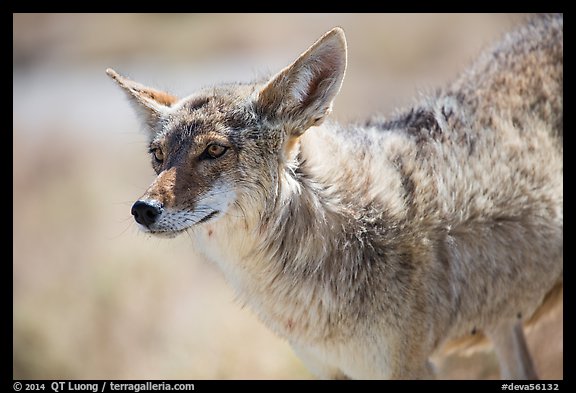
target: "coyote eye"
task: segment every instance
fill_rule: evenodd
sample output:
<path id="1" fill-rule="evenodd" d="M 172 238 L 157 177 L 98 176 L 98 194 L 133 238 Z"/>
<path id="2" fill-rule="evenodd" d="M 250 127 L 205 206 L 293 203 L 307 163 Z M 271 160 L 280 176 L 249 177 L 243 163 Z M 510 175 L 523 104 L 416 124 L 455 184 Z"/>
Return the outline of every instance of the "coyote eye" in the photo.
<path id="1" fill-rule="evenodd" d="M 206 148 L 205 153 L 205 157 L 212 159 L 215 159 L 220 157 L 226 152 L 228 148 L 224 146 L 217 144 L 211 144 Z"/>
<path id="2" fill-rule="evenodd" d="M 161 149 L 159 148 L 151 148 L 150 151 L 154 158 L 158 163 L 162 163 L 164 159 L 164 155 Z"/>

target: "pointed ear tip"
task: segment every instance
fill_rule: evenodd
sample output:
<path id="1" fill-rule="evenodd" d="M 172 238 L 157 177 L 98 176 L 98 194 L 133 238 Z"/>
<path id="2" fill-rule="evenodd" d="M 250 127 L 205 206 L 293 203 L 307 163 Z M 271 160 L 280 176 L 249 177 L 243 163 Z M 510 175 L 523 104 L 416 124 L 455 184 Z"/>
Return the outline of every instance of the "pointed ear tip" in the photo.
<path id="1" fill-rule="evenodd" d="M 341 27 L 337 26 L 332 29 L 326 33 L 326 37 L 329 37 L 338 39 L 341 43 L 346 44 L 346 39 L 344 30 Z"/>
<path id="2" fill-rule="evenodd" d="M 111 68 L 107 68 L 105 71 L 107 75 L 114 79 L 118 79 L 119 78 L 119 74 L 114 70 Z"/>
<path id="3" fill-rule="evenodd" d="M 345 34 L 343 28 L 339 26 L 336 26 L 329 31 L 330 34 L 334 34 L 344 36 Z"/>
<path id="4" fill-rule="evenodd" d="M 345 57 L 347 56 L 347 44 L 344 31 L 341 27 L 335 27 L 329 31 L 318 41 L 327 48 L 338 51 L 340 53 Z"/>

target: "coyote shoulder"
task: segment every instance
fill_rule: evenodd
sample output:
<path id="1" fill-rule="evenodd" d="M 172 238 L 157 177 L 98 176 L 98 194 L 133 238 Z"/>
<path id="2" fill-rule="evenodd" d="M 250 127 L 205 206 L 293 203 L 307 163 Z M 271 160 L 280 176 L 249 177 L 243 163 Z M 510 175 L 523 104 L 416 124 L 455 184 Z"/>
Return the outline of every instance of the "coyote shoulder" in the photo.
<path id="1" fill-rule="evenodd" d="M 429 355 L 444 348 L 469 344 L 480 336 L 492 340 L 504 378 L 536 378 L 524 338 L 523 324 L 533 321 L 562 299 L 563 279 L 563 15 L 541 15 L 505 36 L 450 84 L 423 99 L 413 107 L 389 119 L 375 118 L 360 124 L 339 125 L 326 120 L 343 81 L 347 62 L 346 42 L 343 29 L 333 28 L 279 73 L 266 80 L 209 87 L 184 98 L 141 85 L 109 69 L 107 73 L 120 85 L 134 104 L 148 134 L 151 159 L 157 178 L 132 207 L 132 214 L 142 230 L 153 235 L 174 236 L 186 231 L 204 255 L 218 263 L 243 302 L 252 307 L 264 323 L 289 343 L 313 373 L 322 378 L 433 378 Z"/>

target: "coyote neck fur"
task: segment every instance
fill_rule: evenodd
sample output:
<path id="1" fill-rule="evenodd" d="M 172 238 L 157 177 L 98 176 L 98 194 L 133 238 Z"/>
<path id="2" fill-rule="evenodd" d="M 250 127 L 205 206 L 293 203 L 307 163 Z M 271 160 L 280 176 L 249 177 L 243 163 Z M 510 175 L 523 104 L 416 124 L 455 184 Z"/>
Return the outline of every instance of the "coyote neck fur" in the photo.
<path id="1" fill-rule="evenodd" d="M 268 195 L 270 208 L 266 209 L 261 222 L 260 234 L 263 238 L 260 248 L 277 264 L 283 274 L 292 272 L 297 280 L 314 277 L 326 285 L 334 285 L 343 280 L 350 280 L 350 273 L 357 273 L 362 257 L 364 247 L 369 247 L 370 241 L 367 228 L 363 229 L 362 220 L 366 220 L 368 215 L 360 215 L 361 207 L 355 205 L 347 198 L 313 173 L 304 159 L 299 154 L 296 167 L 288 167 L 280 171 L 276 195 Z M 330 266 L 337 263 L 341 266 Z M 332 289 L 337 293 L 337 288 Z"/>
<path id="2" fill-rule="evenodd" d="M 404 262 L 416 240 L 426 238 L 411 236 L 405 225 L 378 201 L 366 196 L 370 180 L 339 182 L 329 180 L 335 170 L 331 166 L 319 168 L 314 165 L 312 157 L 305 157 L 305 151 L 299 151 L 291 164 L 281 166 L 272 186 L 253 207 L 244 206 L 223 220 L 225 227 L 214 232 L 232 234 L 236 239 L 221 239 L 218 245 L 229 246 L 227 256 L 212 256 L 222 267 L 228 279 L 236 289 L 240 300 L 251 305 L 263 321 L 279 334 L 290 339 L 298 336 L 298 341 L 331 342 L 348 339 L 354 332 L 353 325 L 337 323 L 341 319 L 367 322 L 372 318 L 363 303 L 378 297 L 381 309 L 398 303 L 400 296 L 403 303 L 412 303 L 411 296 L 391 288 L 385 292 L 391 299 L 381 296 L 386 280 L 410 281 L 414 267 Z M 312 145 L 326 142 L 326 135 L 333 135 L 335 130 L 323 125 L 306 137 L 307 147 L 313 151 L 318 151 Z M 385 166 L 378 169 L 391 179 L 397 176 L 392 169 Z M 238 244 L 242 244 L 244 252 L 238 255 Z M 339 168 L 345 174 L 347 168 Z"/>

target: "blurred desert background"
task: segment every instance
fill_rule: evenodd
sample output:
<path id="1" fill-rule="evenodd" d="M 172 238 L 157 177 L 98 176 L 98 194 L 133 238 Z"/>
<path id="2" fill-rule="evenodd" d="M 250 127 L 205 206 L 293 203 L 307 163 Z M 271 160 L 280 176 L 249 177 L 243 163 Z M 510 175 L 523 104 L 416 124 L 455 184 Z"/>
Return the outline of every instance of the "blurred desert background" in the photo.
<path id="1" fill-rule="evenodd" d="M 491 14 L 35 14 L 13 14 L 13 379 L 313 379 L 289 348 L 288 344 L 268 331 L 249 310 L 240 307 L 216 266 L 196 256 L 186 235 L 170 240 L 153 238 L 139 232 L 130 214 L 131 204 L 142 194 L 154 177 L 146 150 L 146 139 L 124 94 L 104 73 L 108 66 L 138 81 L 183 96 L 205 85 L 244 80 L 280 70 L 332 26 L 344 27 L 349 47 L 348 71 L 332 117 L 343 122 L 410 104 L 420 89 L 432 88 L 455 76 L 479 51 L 527 15 Z M 563 330 L 561 309 L 527 334 L 539 375 L 545 379 L 563 379 Z M 496 357 L 490 350 L 467 356 L 438 357 L 439 378 L 492 379 L 499 377 Z"/>

